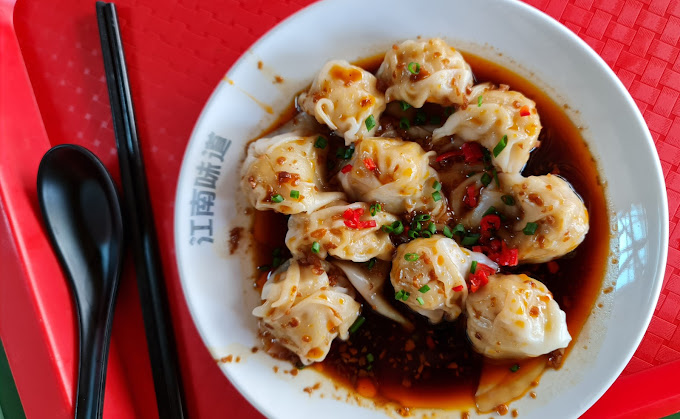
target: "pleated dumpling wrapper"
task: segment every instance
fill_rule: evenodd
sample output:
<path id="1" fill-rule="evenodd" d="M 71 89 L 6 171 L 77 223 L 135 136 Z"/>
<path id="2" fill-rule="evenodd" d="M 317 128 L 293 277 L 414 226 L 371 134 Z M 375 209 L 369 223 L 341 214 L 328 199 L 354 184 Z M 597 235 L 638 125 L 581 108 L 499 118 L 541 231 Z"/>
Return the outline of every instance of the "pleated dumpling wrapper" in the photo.
<path id="1" fill-rule="evenodd" d="M 360 304 L 351 296 L 353 292 L 342 271 L 323 261 L 316 259 L 315 263 L 307 264 L 302 260 L 290 259 L 270 275 L 262 290 L 263 304 L 253 310 L 253 315 L 260 318 L 265 331 L 272 335 L 279 343 L 297 355 L 303 364 L 307 365 L 324 360 L 330 349 L 332 341 L 337 337 L 345 341 L 349 336 L 349 329 L 360 314 Z"/>

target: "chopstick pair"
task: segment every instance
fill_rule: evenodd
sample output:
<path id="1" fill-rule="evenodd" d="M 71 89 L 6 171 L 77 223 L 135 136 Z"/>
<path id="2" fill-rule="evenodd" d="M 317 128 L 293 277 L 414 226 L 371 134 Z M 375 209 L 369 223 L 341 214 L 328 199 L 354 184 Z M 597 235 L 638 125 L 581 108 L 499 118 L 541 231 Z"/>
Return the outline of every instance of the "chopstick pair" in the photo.
<path id="1" fill-rule="evenodd" d="M 123 194 L 123 210 L 126 233 L 131 239 L 136 271 L 137 280 L 159 414 L 159 418 L 186 418 L 173 331 L 167 303 L 167 295 L 164 283 L 147 182 L 137 133 L 136 124 L 116 10 L 114 3 L 96 2 L 96 9 L 113 123 L 118 152 Z"/>

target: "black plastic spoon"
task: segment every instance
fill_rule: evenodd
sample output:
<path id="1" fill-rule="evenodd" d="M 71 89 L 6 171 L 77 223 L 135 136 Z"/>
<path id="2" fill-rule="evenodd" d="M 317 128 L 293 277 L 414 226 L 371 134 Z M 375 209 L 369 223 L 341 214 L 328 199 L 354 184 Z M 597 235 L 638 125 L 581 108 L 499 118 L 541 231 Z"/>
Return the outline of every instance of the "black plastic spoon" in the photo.
<path id="1" fill-rule="evenodd" d="M 65 273 L 68 278 L 76 305 L 79 328 L 79 357 L 78 380 L 75 408 L 75 418 L 101 418 L 108 352 L 115 301 L 120 275 L 123 252 L 123 226 L 119 202 L 114 184 L 107 170 L 94 154 L 80 146 L 65 144 L 50 149 L 43 157 L 39 166 L 37 184 L 38 197 L 50 240 Z"/>

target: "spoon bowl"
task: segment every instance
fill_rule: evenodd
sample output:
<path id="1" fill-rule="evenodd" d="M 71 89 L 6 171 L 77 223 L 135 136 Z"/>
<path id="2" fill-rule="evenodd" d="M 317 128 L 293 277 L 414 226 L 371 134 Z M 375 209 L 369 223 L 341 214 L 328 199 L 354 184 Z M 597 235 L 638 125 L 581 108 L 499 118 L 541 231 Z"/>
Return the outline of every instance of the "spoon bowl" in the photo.
<path id="1" fill-rule="evenodd" d="M 50 240 L 69 283 L 76 304 L 79 329 L 79 355 L 78 384 L 75 407 L 75 418 L 101 418 L 108 351 L 115 298 L 120 277 L 123 248 L 123 225 L 119 201 L 115 186 L 107 170 L 94 154 L 80 146 L 66 144 L 53 147 L 43 156 L 38 171 L 37 188 L 40 207 Z"/>

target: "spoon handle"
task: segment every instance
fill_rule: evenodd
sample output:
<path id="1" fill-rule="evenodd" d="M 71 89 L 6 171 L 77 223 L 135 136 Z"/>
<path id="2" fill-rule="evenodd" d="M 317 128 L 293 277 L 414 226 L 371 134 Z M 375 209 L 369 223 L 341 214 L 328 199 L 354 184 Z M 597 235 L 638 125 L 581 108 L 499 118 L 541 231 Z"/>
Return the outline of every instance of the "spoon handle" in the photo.
<path id="1" fill-rule="evenodd" d="M 102 418 L 104 393 L 109 343 L 113 316 L 112 303 L 107 306 L 101 305 L 98 311 L 93 306 L 83 307 L 78 303 L 78 312 L 80 327 L 80 344 L 79 353 L 80 361 L 78 379 L 77 398 L 75 412 L 75 419 L 89 419 Z"/>

